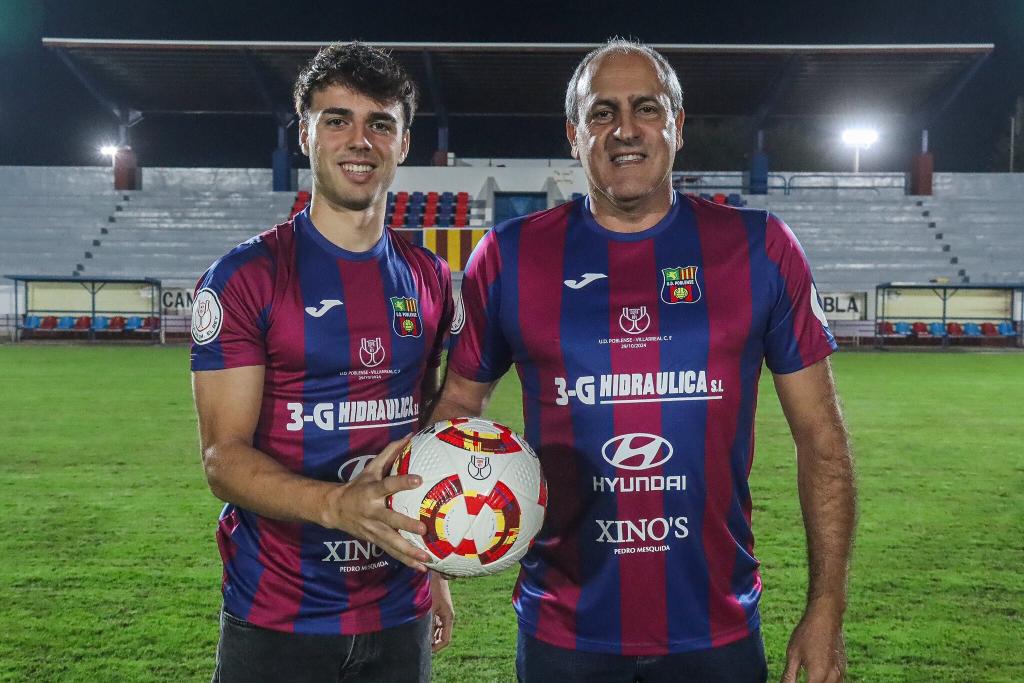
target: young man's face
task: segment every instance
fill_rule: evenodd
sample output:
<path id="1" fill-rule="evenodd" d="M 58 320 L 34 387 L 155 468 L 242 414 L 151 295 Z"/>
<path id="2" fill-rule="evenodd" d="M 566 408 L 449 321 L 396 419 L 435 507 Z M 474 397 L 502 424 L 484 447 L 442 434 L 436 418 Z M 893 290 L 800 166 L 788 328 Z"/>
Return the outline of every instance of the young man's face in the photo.
<path id="1" fill-rule="evenodd" d="M 383 199 L 393 180 L 397 167 L 407 156 L 409 144 L 409 133 L 404 121 L 401 102 L 381 103 L 341 85 L 331 85 L 313 92 L 306 121 L 300 123 L 300 143 L 304 154 L 310 157 L 314 190 L 332 204 L 356 211 L 364 210 Z"/>
<path id="2" fill-rule="evenodd" d="M 579 124 L 566 123 L 566 128 L 573 156 L 580 160 L 585 170 L 591 190 L 607 197 L 614 205 L 628 207 L 671 185 L 671 170 L 675 154 L 682 146 L 683 111 L 672 114 L 670 98 L 651 60 L 644 55 L 632 53 L 609 53 L 590 64 L 578 83 L 579 107 Z"/>

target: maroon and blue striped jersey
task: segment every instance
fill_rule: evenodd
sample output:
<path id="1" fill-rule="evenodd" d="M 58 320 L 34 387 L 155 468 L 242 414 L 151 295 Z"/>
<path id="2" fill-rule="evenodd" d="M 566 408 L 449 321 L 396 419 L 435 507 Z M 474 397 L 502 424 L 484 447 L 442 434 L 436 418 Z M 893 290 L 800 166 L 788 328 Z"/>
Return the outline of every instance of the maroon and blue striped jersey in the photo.
<path id="1" fill-rule="evenodd" d="M 410 244 L 389 229 L 370 251 L 352 254 L 328 241 L 310 221 L 308 210 L 244 243 L 213 264 L 198 282 L 193 308 L 191 365 L 194 372 L 257 365 L 266 366 L 262 405 L 252 445 L 294 472 L 317 480 L 348 482 L 388 443 L 415 430 L 421 414 L 421 384 L 425 371 L 437 368 L 453 311 L 449 266 L 428 251 Z M 380 630 L 419 618 L 430 608 L 427 577 L 406 567 L 373 544 L 318 525 L 273 520 L 228 503 L 221 515 L 216 535 L 224 565 L 223 594 L 226 611 L 267 629 L 319 634 L 356 634 Z"/>
<path id="2" fill-rule="evenodd" d="M 754 413 L 762 361 L 774 373 L 790 373 L 824 359 L 837 348 L 820 307 L 805 254 L 788 226 L 764 211 L 731 208 L 676 194 L 670 211 L 657 225 L 638 233 L 609 232 L 595 221 L 586 198 L 499 225 L 487 234 L 473 252 L 460 292 L 466 320 L 453 344 L 448 369 L 472 380 L 491 383 L 515 363 L 522 384 L 525 437 L 538 452 L 549 486 L 548 515 L 543 529 L 523 561 L 513 600 L 522 630 L 543 641 L 564 648 L 629 655 L 656 655 L 716 647 L 743 638 L 759 626 L 760 577 L 754 551 L 748 478 L 754 451 Z"/>

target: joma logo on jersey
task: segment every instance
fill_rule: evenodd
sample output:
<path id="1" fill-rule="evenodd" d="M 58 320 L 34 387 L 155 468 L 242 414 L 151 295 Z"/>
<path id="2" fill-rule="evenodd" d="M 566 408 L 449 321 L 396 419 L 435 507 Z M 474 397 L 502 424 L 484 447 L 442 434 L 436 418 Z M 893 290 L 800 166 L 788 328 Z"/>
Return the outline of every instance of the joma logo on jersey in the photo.
<path id="1" fill-rule="evenodd" d="M 393 311 L 393 326 L 396 333 L 400 336 L 419 337 L 422 333 L 422 326 L 417 299 L 412 297 L 391 297 L 390 301 Z"/>
<path id="2" fill-rule="evenodd" d="M 701 299 L 701 291 L 697 279 L 698 266 L 686 266 L 684 267 L 666 268 L 662 269 L 663 285 L 661 292 L 661 300 L 668 304 L 689 303 L 695 303 Z"/>

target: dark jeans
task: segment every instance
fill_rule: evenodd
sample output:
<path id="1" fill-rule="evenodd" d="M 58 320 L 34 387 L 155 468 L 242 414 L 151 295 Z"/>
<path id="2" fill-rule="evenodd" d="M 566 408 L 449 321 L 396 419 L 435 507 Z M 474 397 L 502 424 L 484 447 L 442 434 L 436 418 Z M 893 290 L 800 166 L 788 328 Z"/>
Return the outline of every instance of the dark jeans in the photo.
<path id="1" fill-rule="evenodd" d="M 431 675 L 431 619 L 429 614 L 419 620 L 377 632 L 352 636 L 296 634 L 263 629 L 222 611 L 215 672 L 212 683 L 337 683 L 358 681 L 362 683 L 429 683 Z"/>
<path id="2" fill-rule="evenodd" d="M 520 631 L 517 645 L 516 668 L 519 683 L 765 683 L 768 674 L 762 638 L 759 630 L 744 639 L 718 648 L 661 656 L 625 656 L 564 649 L 542 642 Z"/>

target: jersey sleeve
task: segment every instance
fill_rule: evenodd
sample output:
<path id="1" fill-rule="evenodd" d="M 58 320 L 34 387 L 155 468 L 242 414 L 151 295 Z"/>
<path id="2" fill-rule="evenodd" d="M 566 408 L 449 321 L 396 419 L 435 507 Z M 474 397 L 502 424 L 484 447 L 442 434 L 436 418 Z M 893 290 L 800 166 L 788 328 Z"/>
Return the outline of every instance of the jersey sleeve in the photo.
<path id="1" fill-rule="evenodd" d="M 461 291 L 452 327 L 453 341 L 448 367 L 467 379 L 487 383 L 497 380 L 508 370 L 512 361 L 511 349 L 502 331 L 500 315 L 502 276 L 502 265 L 498 241 L 495 231 L 491 229 L 479 242 L 470 257 L 461 286 Z"/>
<path id="2" fill-rule="evenodd" d="M 825 358 L 838 349 L 821 305 L 806 256 L 796 237 L 788 226 L 774 215 L 768 214 L 765 239 L 768 258 L 776 265 L 777 280 L 775 284 L 776 297 L 770 312 L 764 343 L 766 364 L 771 371 L 778 374 L 791 373 L 809 366 Z"/>
<path id="3" fill-rule="evenodd" d="M 215 370 L 266 364 L 265 338 L 272 294 L 272 275 L 269 256 L 261 243 L 255 241 L 243 245 L 215 263 L 198 281 L 194 297 L 191 328 L 191 367 L 193 371 Z"/>
<path id="4" fill-rule="evenodd" d="M 441 289 L 442 298 L 441 315 L 438 325 L 436 336 L 427 361 L 427 368 L 436 368 L 440 366 L 443 352 L 452 326 L 455 309 L 450 268 L 446 261 L 435 257 L 435 268 Z"/>

